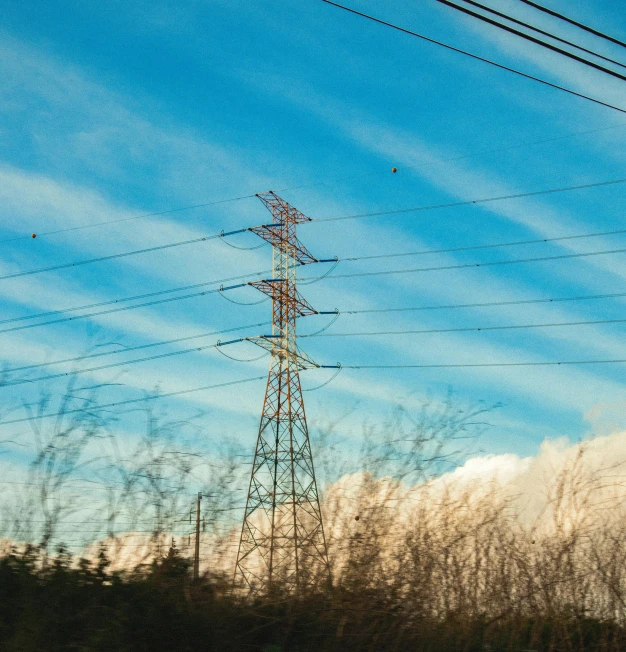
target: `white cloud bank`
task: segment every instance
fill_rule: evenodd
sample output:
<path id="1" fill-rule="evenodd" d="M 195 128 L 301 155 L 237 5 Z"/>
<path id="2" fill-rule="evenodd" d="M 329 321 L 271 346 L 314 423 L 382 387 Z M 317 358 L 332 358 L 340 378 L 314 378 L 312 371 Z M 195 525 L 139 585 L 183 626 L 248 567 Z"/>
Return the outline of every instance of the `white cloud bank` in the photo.
<path id="1" fill-rule="evenodd" d="M 477 516 L 482 509 L 505 509 L 506 517 L 527 536 L 551 536 L 563 523 L 568 528 L 584 526 L 586 530 L 605 526 L 620 515 L 626 496 L 626 433 L 622 431 L 576 443 L 569 442 L 566 438 L 544 441 L 536 456 L 523 458 L 513 453 L 472 457 L 454 470 L 422 484 L 408 486 L 389 477 L 374 479 L 367 472 L 346 475 L 326 490 L 327 531 L 332 542 L 341 548 L 341 542 L 368 535 L 370 525 L 376 529 L 385 522 L 385 537 L 391 546 L 420 526 L 420 519 L 426 519 L 431 523 L 442 518 L 460 519 L 472 512 Z"/>

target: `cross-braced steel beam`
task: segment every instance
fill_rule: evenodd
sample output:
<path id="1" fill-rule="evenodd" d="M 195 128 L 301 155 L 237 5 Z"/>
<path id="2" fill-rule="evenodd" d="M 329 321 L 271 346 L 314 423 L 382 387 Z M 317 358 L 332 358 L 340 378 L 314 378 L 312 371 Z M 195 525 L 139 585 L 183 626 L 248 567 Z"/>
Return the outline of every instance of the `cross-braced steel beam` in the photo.
<path id="1" fill-rule="evenodd" d="M 291 591 L 310 590 L 330 581 L 330 570 L 299 374 L 300 369 L 318 366 L 298 349 L 296 342 L 296 322 L 298 317 L 317 313 L 296 290 L 296 266 L 317 261 L 296 238 L 296 224 L 310 220 L 271 191 L 258 196 L 272 213 L 273 223 L 251 230 L 270 242 L 273 247 L 273 278 L 250 284 L 272 297 L 273 315 L 272 335 L 249 339 L 271 352 L 271 361 L 239 546 L 235 577 L 247 590 L 254 593 L 270 591 L 274 589 Z"/>

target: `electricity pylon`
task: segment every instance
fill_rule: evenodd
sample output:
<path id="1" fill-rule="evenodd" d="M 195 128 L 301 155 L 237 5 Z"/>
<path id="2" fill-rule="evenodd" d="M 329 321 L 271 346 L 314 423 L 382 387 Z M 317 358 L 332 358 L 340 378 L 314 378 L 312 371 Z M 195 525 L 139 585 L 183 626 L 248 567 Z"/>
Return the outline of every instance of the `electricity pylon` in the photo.
<path id="1" fill-rule="evenodd" d="M 249 283 L 272 299 L 272 334 L 248 339 L 271 353 L 271 361 L 238 552 L 235 576 L 251 593 L 264 592 L 280 587 L 291 592 L 314 589 L 318 584 L 330 582 L 330 570 L 299 374 L 300 370 L 318 366 L 296 346 L 296 322 L 298 317 L 318 314 L 296 290 L 296 266 L 319 262 L 296 238 L 296 225 L 310 220 L 271 191 L 258 196 L 272 214 L 272 223 L 249 229 L 271 244 L 273 248 L 273 278 Z"/>

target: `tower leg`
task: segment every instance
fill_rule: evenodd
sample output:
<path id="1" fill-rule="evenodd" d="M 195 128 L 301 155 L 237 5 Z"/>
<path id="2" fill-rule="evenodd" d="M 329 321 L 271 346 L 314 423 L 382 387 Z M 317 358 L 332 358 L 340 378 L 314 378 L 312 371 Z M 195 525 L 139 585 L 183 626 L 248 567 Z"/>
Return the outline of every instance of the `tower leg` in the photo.
<path id="1" fill-rule="evenodd" d="M 294 362 L 276 355 L 272 358 L 250 483 L 237 560 L 236 577 L 251 592 L 264 592 L 273 588 L 293 592 L 312 589 L 330 580 L 328 557 L 298 369 Z"/>
<path id="2" fill-rule="evenodd" d="M 273 245 L 273 275 L 271 280 L 262 280 L 251 284 L 272 298 L 272 335 L 249 339 L 271 352 L 271 362 L 239 546 L 235 575 L 249 591 L 285 590 L 291 592 L 314 589 L 321 582 L 330 582 L 329 563 L 300 382 L 299 369 L 316 365 L 296 347 L 296 319 L 316 312 L 296 291 L 296 266 L 318 262 L 296 238 L 296 224 L 310 220 L 271 191 L 260 198 L 272 214 L 272 223 L 249 229 Z"/>

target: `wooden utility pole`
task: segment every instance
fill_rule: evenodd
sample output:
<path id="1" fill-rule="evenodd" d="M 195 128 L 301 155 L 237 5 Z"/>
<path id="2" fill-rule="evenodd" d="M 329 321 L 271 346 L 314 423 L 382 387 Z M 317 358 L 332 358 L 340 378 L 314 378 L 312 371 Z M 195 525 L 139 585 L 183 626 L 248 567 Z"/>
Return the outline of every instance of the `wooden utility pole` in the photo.
<path id="1" fill-rule="evenodd" d="M 193 580 L 196 581 L 199 579 L 199 568 L 200 534 L 200 505 L 202 497 L 202 493 L 200 492 L 197 497 L 196 512 L 195 546 L 193 569 Z"/>

